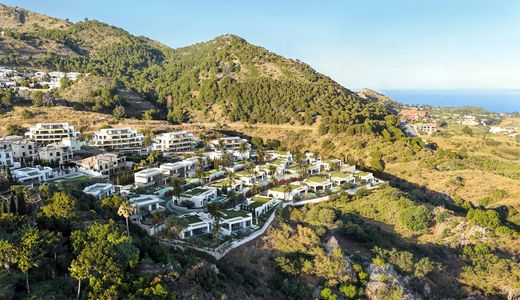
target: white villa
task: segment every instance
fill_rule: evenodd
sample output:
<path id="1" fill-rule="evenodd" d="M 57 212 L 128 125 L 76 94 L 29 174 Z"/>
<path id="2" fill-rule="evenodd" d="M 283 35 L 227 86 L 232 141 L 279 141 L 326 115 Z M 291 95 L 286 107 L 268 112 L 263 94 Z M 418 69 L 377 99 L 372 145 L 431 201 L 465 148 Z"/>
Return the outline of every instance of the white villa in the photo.
<path id="1" fill-rule="evenodd" d="M 110 183 L 97 183 L 92 185 L 91 185 L 84 188 L 83 191 L 85 193 L 91 195 L 97 199 L 100 200 L 115 194 L 116 193 L 116 189 L 114 185 Z"/>
<path id="2" fill-rule="evenodd" d="M 61 142 L 65 138 L 76 138 L 80 136 L 80 132 L 75 130 L 73 125 L 72 126 L 67 123 L 39 123 L 34 126 L 30 128 L 28 132 L 25 133 L 26 138 L 41 144 L 57 143 Z"/>
<path id="3" fill-rule="evenodd" d="M 236 172 L 237 177 L 238 176 L 239 180 L 243 182 L 246 185 L 252 185 L 260 183 L 267 179 L 267 172 L 261 170 L 254 172 L 256 171 L 249 171 L 245 170 L 243 171 Z"/>
<path id="4" fill-rule="evenodd" d="M 339 171 L 344 165 L 343 161 L 342 161 L 338 159 L 327 159 L 319 162 L 319 163 L 321 166 L 322 170 L 327 171 L 331 171 L 335 165 L 336 167 L 337 165 Z"/>
<path id="5" fill-rule="evenodd" d="M 330 174 L 330 179 L 334 185 L 339 186 L 346 183 L 350 183 L 354 184 L 356 180 L 355 179 L 354 175 L 349 173 L 335 172 L 334 172 Z"/>
<path id="6" fill-rule="evenodd" d="M 190 178 L 195 176 L 195 174 L 197 159 L 193 158 L 189 158 L 178 162 L 161 164 L 159 167 L 163 172 L 171 176 L 182 178 Z"/>
<path id="7" fill-rule="evenodd" d="M 165 133 L 158 135 L 154 138 L 152 146 L 152 150 L 155 150 L 163 152 L 184 152 L 193 151 L 196 144 L 197 143 L 195 139 L 193 134 L 186 131 L 181 131 L 177 132 L 171 132 Z"/>
<path id="8" fill-rule="evenodd" d="M 169 177 L 164 175 L 162 169 L 158 168 L 148 168 L 134 173 L 134 181 L 136 186 L 139 187 L 160 186 L 166 184 L 166 182 Z"/>
<path id="9" fill-rule="evenodd" d="M 101 154 L 89 157 L 79 161 L 75 163 L 85 170 L 97 173 L 100 175 L 107 175 L 111 174 L 116 173 L 127 168 L 126 157 L 111 153 L 107 153 L 105 154 Z"/>
<path id="10" fill-rule="evenodd" d="M 243 210 L 251 211 L 253 214 L 255 218 L 257 218 L 261 215 L 265 213 L 278 204 L 280 201 L 273 198 L 259 195 L 257 195 L 248 199 L 246 204 L 243 204 L 242 207 Z"/>
<path id="11" fill-rule="evenodd" d="M 328 189 L 332 188 L 332 181 L 327 178 L 318 176 L 312 176 L 305 179 L 304 182 L 309 187 L 309 191 L 317 192 L 318 191 L 324 191 Z"/>
<path id="12" fill-rule="evenodd" d="M 240 210 L 229 209 L 221 211 L 221 219 L 220 223 L 221 225 L 220 232 L 225 235 L 229 235 L 243 229 L 250 228 L 252 225 L 252 213 Z"/>
<path id="13" fill-rule="evenodd" d="M 296 197 L 300 197 L 304 195 L 308 192 L 308 188 L 307 185 L 302 184 L 298 182 L 292 182 L 294 183 L 290 183 L 291 189 L 289 193 L 286 189 L 286 186 L 279 186 L 272 188 L 267 191 L 267 196 L 275 198 L 284 200 L 291 201 Z"/>
<path id="14" fill-rule="evenodd" d="M 19 182 L 23 184 L 40 183 L 44 182 L 50 179 L 53 175 L 53 170 L 49 167 L 35 166 L 37 167 L 26 167 L 12 170 L 12 174 L 14 178 L 16 178 Z"/>
<path id="15" fill-rule="evenodd" d="M 356 172 L 355 175 L 360 178 L 359 179 L 368 183 L 375 183 L 376 180 L 372 173 L 368 172 L 365 172 L 361 171 L 360 172 Z"/>
<path id="16" fill-rule="evenodd" d="M 140 196 L 128 199 L 130 203 L 134 210 L 134 214 L 129 218 L 133 221 L 141 222 L 144 217 L 149 214 L 166 210 L 162 205 L 165 201 L 156 196 L 152 195 L 140 195 Z"/>
<path id="17" fill-rule="evenodd" d="M 232 180 L 234 181 L 225 178 L 220 180 L 216 181 L 210 183 L 209 186 L 210 187 L 216 188 L 221 191 L 226 187 L 228 190 L 233 190 L 237 192 L 241 191 L 244 187 L 244 183 L 240 180 Z"/>
<path id="18" fill-rule="evenodd" d="M 200 208 L 217 199 L 217 189 L 213 187 L 197 187 L 195 188 L 181 193 L 178 199 L 177 196 L 173 196 L 174 205 L 181 206 L 183 201 L 190 201 L 194 203 L 194 208 Z"/>
<path id="19" fill-rule="evenodd" d="M 186 220 L 187 225 L 179 234 L 179 239 L 185 239 L 190 237 L 202 235 L 210 232 L 213 225 L 213 221 L 209 215 L 201 212 L 191 213 L 177 217 Z"/>
<path id="20" fill-rule="evenodd" d="M 131 128 L 109 128 L 107 129 L 102 129 L 95 133 L 90 143 L 92 146 L 103 149 L 124 150 L 134 150 L 142 148 L 144 140 L 144 136 L 135 130 Z"/>

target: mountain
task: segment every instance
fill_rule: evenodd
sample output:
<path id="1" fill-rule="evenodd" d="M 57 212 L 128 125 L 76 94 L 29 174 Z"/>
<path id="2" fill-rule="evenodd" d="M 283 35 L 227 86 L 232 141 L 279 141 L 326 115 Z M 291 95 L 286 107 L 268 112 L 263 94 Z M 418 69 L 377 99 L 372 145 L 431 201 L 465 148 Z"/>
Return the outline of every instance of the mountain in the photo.
<path id="1" fill-rule="evenodd" d="M 361 98 L 374 102 L 380 102 L 384 104 L 390 109 L 394 111 L 397 111 L 402 105 L 397 101 L 385 95 L 373 90 L 366 88 L 365 88 L 356 94 Z"/>
<path id="2" fill-rule="evenodd" d="M 25 66 L 36 69 L 84 72 L 111 79 L 118 89 L 136 93 L 156 107 L 156 118 L 167 118 L 174 123 L 200 120 L 261 122 L 266 123 L 289 123 L 314 124 L 320 121 L 325 130 L 344 131 L 356 124 L 362 125 L 367 120 L 374 123 L 366 127 L 380 133 L 386 126 L 384 118 L 391 113 L 383 104 L 365 100 L 328 77 L 317 72 L 309 66 L 297 60 L 287 59 L 260 47 L 249 44 L 242 38 L 232 35 L 224 35 L 209 41 L 177 49 L 172 49 L 148 38 L 134 36 L 122 29 L 96 21 L 86 20 L 75 23 L 49 17 L 22 9 L 1 5 L 0 10 L 0 26 L 4 32 L 0 42 L 0 64 Z M 132 100 L 113 96 L 109 101 L 85 101 L 84 105 L 89 109 L 110 112 L 118 105 L 124 105 L 129 112 L 133 109 Z"/>

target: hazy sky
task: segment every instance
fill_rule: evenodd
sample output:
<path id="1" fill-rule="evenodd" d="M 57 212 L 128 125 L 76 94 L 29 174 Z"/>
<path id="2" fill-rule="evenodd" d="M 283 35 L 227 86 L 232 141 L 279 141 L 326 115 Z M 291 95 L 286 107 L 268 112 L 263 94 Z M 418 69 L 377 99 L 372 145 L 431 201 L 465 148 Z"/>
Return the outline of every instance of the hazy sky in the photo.
<path id="1" fill-rule="evenodd" d="M 445 88 L 488 89 L 520 88 L 520 0 L 401 0 L 303 1 L 193 0 L 187 1 L 45 0 L 2 1 L 8 5 L 15 5 L 53 16 L 76 21 L 86 18 L 95 19 L 121 27 L 136 35 L 145 35 L 175 48 L 207 40 L 219 35 L 230 33 L 238 35 L 253 43 L 285 56 L 303 61 L 349 88 L 404 89 L 408 88 L 439 89 Z"/>

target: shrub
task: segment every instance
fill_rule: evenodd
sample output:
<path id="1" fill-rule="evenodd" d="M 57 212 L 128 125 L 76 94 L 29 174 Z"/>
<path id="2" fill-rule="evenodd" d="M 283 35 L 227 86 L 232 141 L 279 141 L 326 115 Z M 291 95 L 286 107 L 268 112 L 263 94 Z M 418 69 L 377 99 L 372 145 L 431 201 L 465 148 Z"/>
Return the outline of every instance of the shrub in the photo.
<path id="1" fill-rule="evenodd" d="M 413 231 L 417 232 L 425 230 L 429 227 L 429 223 L 431 218 L 431 213 L 429 209 L 423 205 L 418 206 L 411 206 L 405 209 L 401 212 L 399 216 L 399 220 L 403 226 Z"/>

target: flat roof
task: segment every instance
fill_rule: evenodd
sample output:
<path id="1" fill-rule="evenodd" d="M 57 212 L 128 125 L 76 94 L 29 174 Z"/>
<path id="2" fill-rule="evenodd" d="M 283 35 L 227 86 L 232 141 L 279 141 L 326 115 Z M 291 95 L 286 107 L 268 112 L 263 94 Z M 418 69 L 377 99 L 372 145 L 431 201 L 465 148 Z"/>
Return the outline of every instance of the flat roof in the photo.
<path id="1" fill-rule="evenodd" d="M 328 179 L 323 177 L 317 176 L 312 176 L 308 178 L 307 179 L 308 182 L 319 183 L 325 183 L 329 180 Z"/>
<path id="2" fill-rule="evenodd" d="M 201 187 L 198 187 L 193 189 L 185 191 L 181 194 L 181 195 L 193 197 L 193 196 L 197 196 L 202 194 L 208 191 L 210 191 L 209 189 Z"/>
<path id="3" fill-rule="evenodd" d="M 221 212 L 222 216 L 222 218 L 227 219 L 231 219 L 240 217 L 243 218 L 248 218 L 250 215 L 250 213 L 242 210 L 238 211 L 230 209 L 229 209 Z"/>
<path id="4" fill-rule="evenodd" d="M 352 178 L 353 176 L 352 174 L 339 172 L 333 172 L 332 174 L 331 172 L 331 177 L 335 177 L 345 179 Z"/>

